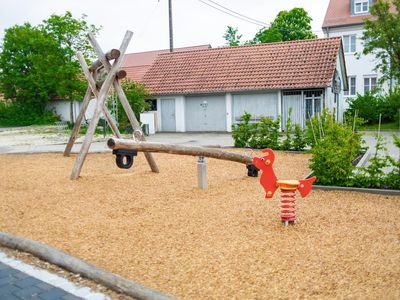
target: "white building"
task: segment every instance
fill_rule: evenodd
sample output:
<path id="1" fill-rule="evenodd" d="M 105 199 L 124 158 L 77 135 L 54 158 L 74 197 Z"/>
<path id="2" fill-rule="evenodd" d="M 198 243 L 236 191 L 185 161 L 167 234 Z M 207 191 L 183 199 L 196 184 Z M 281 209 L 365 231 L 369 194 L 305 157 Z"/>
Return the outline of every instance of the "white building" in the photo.
<path id="1" fill-rule="evenodd" d="M 345 93 L 345 97 L 355 97 L 357 93 L 362 95 L 374 88 L 382 74 L 374 70 L 377 63 L 374 55 L 362 55 L 363 47 L 363 42 L 362 38 L 364 19 L 368 19 L 372 18 L 369 10 L 375 1 L 373 0 L 330 0 L 322 28 L 326 37 L 342 37 L 344 51 L 345 55 L 346 67 L 348 76 L 349 90 Z M 388 91 L 388 86 L 386 85 L 382 88 Z M 357 54 L 362 54 L 358 59 Z"/>
<path id="2" fill-rule="evenodd" d="M 157 131 L 176 132 L 205 132 L 209 131 L 230 132 L 233 124 L 237 123 L 245 112 L 250 113 L 255 121 L 265 116 L 276 120 L 281 115 L 283 130 L 290 107 L 292 111 L 292 121 L 304 127 L 307 119 L 327 108 L 336 114 L 339 121 L 343 111 L 343 91 L 348 89 L 346 70 L 341 38 L 330 38 L 232 47 L 218 48 L 160 54 L 144 77 L 142 82 L 156 99 L 155 103 Z"/>

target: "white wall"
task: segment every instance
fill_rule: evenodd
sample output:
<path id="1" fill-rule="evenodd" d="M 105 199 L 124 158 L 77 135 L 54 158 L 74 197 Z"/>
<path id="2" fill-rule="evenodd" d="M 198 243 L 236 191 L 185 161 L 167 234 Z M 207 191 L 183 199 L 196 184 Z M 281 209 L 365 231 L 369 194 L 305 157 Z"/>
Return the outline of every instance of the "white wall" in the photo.
<path id="1" fill-rule="evenodd" d="M 353 25 L 344 27 L 329 28 L 324 31 L 326 37 L 342 37 L 345 35 L 351 35 L 355 34 L 356 36 L 356 53 L 346 53 L 344 53 L 346 63 L 347 73 L 348 76 L 356 76 L 356 93 L 363 95 L 364 93 L 364 77 L 367 76 L 376 75 L 379 79 L 382 75 L 376 71 L 374 69 L 377 63 L 376 58 L 372 55 L 361 55 L 359 59 L 357 58 L 356 54 L 357 53 L 362 53 L 363 49 L 363 41 L 362 39 L 363 25 Z M 386 84 L 384 88 L 387 92 L 388 86 Z M 353 97 L 355 96 L 349 95 L 346 97 Z M 345 106 L 347 109 L 347 105 L 345 102 Z"/>
<path id="2" fill-rule="evenodd" d="M 54 112 L 58 115 L 60 116 L 61 121 L 64 121 L 75 122 L 76 118 L 78 115 L 80 110 L 81 104 L 81 102 L 77 101 L 72 101 L 72 105 L 70 100 L 58 100 L 56 101 L 51 101 L 46 105 L 46 109 Z M 72 111 L 72 120 L 71 117 L 71 109 Z"/>

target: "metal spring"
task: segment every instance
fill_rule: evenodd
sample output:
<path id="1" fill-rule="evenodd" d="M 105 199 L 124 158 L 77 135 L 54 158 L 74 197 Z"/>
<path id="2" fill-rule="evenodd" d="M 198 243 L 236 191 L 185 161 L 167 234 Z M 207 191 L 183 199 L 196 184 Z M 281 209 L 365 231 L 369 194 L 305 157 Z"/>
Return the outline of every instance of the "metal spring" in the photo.
<path id="1" fill-rule="evenodd" d="M 290 222 L 295 222 L 296 220 L 296 191 L 294 190 L 289 190 L 281 189 L 281 207 L 280 205 L 281 213 L 281 220 L 286 223 L 284 224 L 287 225 L 289 221 Z"/>

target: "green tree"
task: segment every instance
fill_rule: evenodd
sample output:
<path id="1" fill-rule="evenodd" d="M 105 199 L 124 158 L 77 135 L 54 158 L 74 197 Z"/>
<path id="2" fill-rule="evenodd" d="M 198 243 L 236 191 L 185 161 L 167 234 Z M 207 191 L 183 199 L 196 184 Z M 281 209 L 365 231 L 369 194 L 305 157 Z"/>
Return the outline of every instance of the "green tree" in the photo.
<path id="1" fill-rule="evenodd" d="M 83 18 L 76 20 L 68 11 L 63 17 L 54 15 L 38 26 L 33 26 L 28 23 L 21 25 L 16 25 L 5 30 L 4 40 L 0 48 L 0 93 L 4 93 L 4 98 L 13 100 L 22 115 L 29 114 L 35 114 L 39 116 L 44 113 L 46 104 L 49 100 L 58 98 L 67 99 L 78 99 L 82 98 L 85 87 L 78 62 L 74 58 L 75 50 L 81 50 L 88 59 L 91 55 L 84 41 L 83 34 L 90 29 L 97 32 L 95 27 L 87 25 Z M 29 118 L 33 120 L 38 118 Z"/>
<path id="2" fill-rule="evenodd" d="M 311 30 L 311 24 L 312 18 L 308 14 L 303 8 L 294 8 L 289 11 L 281 11 L 274 20 L 271 24 L 269 28 L 263 28 L 255 35 L 254 39 L 254 43 L 265 43 L 296 40 L 312 39 L 317 37 Z"/>
<path id="3" fill-rule="evenodd" d="M 86 36 L 89 31 L 96 35 L 100 31 L 101 27 L 97 27 L 86 22 L 87 15 L 83 15 L 78 19 L 74 18 L 71 13 L 67 11 L 64 15 L 53 15 L 48 19 L 43 21 L 40 27 L 45 32 L 53 36 L 57 40 L 59 45 L 66 53 L 70 60 L 75 60 L 75 54 L 78 50 L 83 53 L 86 59 L 95 59 L 95 52 Z"/>
<path id="4" fill-rule="evenodd" d="M 128 80 L 124 80 L 122 83 L 122 87 L 124 91 L 129 103 L 133 110 L 137 119 L 139 120 L 140 114 L 144 111 L 150 108 L 149 104 L 146 102 L 146 98 L 150 98 L 150 94 L 143 84 L 134 81 Z M 122 106 L 120 101 L 118 101 L 118 116 L 119 124 L 121 128 L 125 128 L 129 126 L 129 121 L 127 116 Z"/>
<path id="5" fill-rule="evenodd" d="M 238 32 L 238 28 L 234 28 L 230 26 L 228 26 L 226 31 L 223 37 L 227 41 L 227 45 L 232 46 L 238 46 L 241 44 L 240 40 L 242 37 L 242 35 L 239 35 Z"/>
<path id="6" fill-rule="evenodd" d="M 379 70 L 383 75 L 381 83 L 390 80 L 390 90 L 392 90 L 393 85 L 392 83 L 394 78 L 400 83 L 400 0 L 391 0 L 391 2 L 384 0 L 378 0 L 371 8 L 371 15 L 377 18 L 365 21 L 363 36 L 362 38 L 365 43 L 363 51 L 363 55 L 372 54 L 376 57 L 378 62 L 376 66 L 376 70 Z M 395 9 L 391 10 L 391 5 Z"/>

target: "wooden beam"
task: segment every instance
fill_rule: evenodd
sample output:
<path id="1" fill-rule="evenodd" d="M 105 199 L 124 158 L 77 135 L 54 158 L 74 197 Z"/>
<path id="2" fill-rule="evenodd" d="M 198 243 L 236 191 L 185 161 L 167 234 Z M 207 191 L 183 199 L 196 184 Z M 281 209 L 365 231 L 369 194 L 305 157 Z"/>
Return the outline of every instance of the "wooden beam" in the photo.
<path id="1" fill-rule="evenodd" d="M 71 175 L 70 179 L 76 179 L 78 178 L 84 162 L 85 160 L 99 120 L 100 114 L 104 106 L 105 101 L 109 90 L 115 79 L 116 72 L 120 69 L 122 62 L 121 58 L 124 54 L 132 37 L 133 33 L 131 31 L 127 31 L 124 38 L 120 49 L 121 57 L 117 58 L 114 63 L 110 70 L 102 87 L 98 94 L 97 101 L 97 105 L 90 123 L 84 140 L 80 151 L 76 159 Z M 83 57 L 81 53 L 78 52 L 78 60 L 80 56 L 80 61 L 81 65 L 84 70 L 85 75 L 87 79 L 90 83 L 92 90 L 96 90 L 95 83 L 92 76 L 88 72 L 88 68 L 85 61 L 81 61 Z"/>
<path id="2" fill-rule="evenodd" d="M 65 156 L 70 156 L 71 151 L 77 137 L 86 111 L 89 104 L 92 93 L 90 87 L 88 87 L 85 94 L 80 111 L 76 120 L 75 120 L 73 129 L 70 137 L 63 154 Z"/>
<path id="3" fill-rule="evenodd" d="M 117 94 L 130 122 L 134 132 L 139 133 L 136 138 L 142 141 L 146 141 L 141 128 L 140 124 L 136 118 L 133 111 L 119 82 L 115 81 L 114 84 L 114 88 Z M 107 71 L 111 68 L 110 64 L 105 58 L 101 48 L 97 42 L 93 34 L 89 32 L 88 37 L 99 58 L 102 62 L 104 67 Z M 145 157 L 150 167 L 153 172 L 159 173 L 159 169 L 151 153 L 145 153 Z"/>
<path id="4" fill-rule="evenodd" d="M 120 51 L 117 49 L 112 49 L 107 52 L 106 52 L 105 56 L 108 61 L 110 60 L 117 59 L 119 56 L 120 58 Z M 90 71 L 92 72 L 96 70 L 102 66 L 102 62 L 99 59 L 92 63 L 92 64 L 89 68 Z"/>
<path id="5" fill-rule="evenodd" d="M 71 272 L 82 275 L 84 277 L 99 283 L 117 292 L 129 295 L 135 299 L 158 300 L 171 300 L 176 299 L 171 296 L 156 290 L 144 286 L 136 282 L 129 280 L 100 268 L 76 257 L 72 256 L 65 252 L 38 242 L 6 233 L 0 232 L 0 246 L 29 253 L 45 261 L 58 266 Z"/>
<path id="6" fill-rule="evenodd" d="M 183 155 L 208 157 L 218 159 L 231 161 L 241 163 L 248 165 L 252 165 L 252 157 L 237 153 L 224 151 L 224 150 L 213 148 L 208 148 L 197 146 L 188 146 L 169 144 L 149 142 L 136 142 L 132 140 L 111 138 L 107 142 L 108 147 L 111 149 L 117 149 L 134 150 L 142 152 L 165 153 Z"/>
<path id="7" fill-rule="evenodd" d="M 116 73 L 116 77 L 119 81 L 120 80 L 124 79 L 127 75 L 127 72 L 124 70 L 120 70 Z M 101 81 L 96 81 L 96 86 L 99 90 L 100 89 L 104 82 L 104 80 L 99 80 Z"/>
<path id="8" fill-rule="evenodd" d="M 99 96 L 99 92 L 96 85 L 95 80 L 90 72 L 87 67 L 85 60 L 83 56 L 79 51 L 77 55 L 79 61 L 81 65 L 83 71 L 91 89 L 97 100 L 98 101 Z M 104 103 L 103 106 L 103 111 L 104 115 L 112 130 L 115 136 L 120 137 L 121 137 L 120 131 L 115 123 L 115 122 L 110 113 Z"/>

